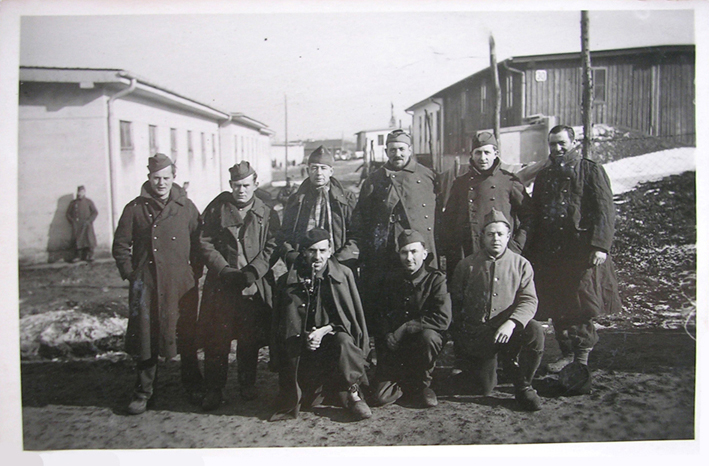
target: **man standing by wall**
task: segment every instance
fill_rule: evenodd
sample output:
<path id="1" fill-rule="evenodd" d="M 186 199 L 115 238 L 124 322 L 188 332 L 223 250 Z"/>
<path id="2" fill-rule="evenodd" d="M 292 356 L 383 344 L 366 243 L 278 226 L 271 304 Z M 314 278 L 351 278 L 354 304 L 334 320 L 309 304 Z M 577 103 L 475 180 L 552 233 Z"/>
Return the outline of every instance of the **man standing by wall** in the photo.
<path id="1" fill-rule="evenodd" d="M 196 282 L 201 273 L 202 266 L 199 260 L 199 212 L 180 187 L 173 183 L 176 169 L 171 159 L 162 153 L 149 158 L 148 181 L 141 187 L 141 194 L 125 207 L 117 227 L 113 244 L 113 255 L 122 278 L 129 280 L 129 319 L 126 337 L 126 350 L 137 362 L 137 379 L 132 400 L 128 407 L 129 414 L 142 414 L 153 394 L 157 371 L 157 356 L 171 358 L 180 353 L 182 381 L 191 399 L 199 391 L 202 381 L 197 362 L 197 351 L 195 342 L 198 296 Z"/>
<path id="2" fill-rule="evenodd" d="M 368 318 L 374 314 L 377 301 L 383 298 L 383 286 L 385 278 L 392 270 L 401 267 L 396 240 L 405 229 L 417 230 L 423 237 L 429 252 L 426 262 L 434 268 L 438 268 L 434 231 L 436 200 L 436 175 L 431 170 L 412 159 L 411 136 L 402 130 L 395 130 L 387 135 L 386 143 L 388 162 L 372 173 L 363 184 L 353 216 L 353 239 L 359 248 L 362 267 L 361 278 L 365 308 Z M 375 329 L 371 329 L 373 334 L 378 333 Z"/>
<path id="3" fill-rule="evenodd" d="M 93 226 L 94 221 L 98 215 L 98 211 L 91 199 L 86 198 L 86 188 L 82 185 L 77 187 L 77 193 L 76 198 L 69 205 L 66 213 L 66 217 L 72 227 L 72 240 L 71 247 L 72 253 L 71 262 L 82 260 L 89 262 L 93 262 L 93 253 L 96 246 L 96 239 Z"/>
<path id="4" fill-rule="evenodd" d="M 334 246 L 334 257 L 339 261 L 346 264 L 354 262 L 358 257 L 359 251 L 349 238 L 351 216 L 356 203 L 356 194 L 346 191 L 338 180 L 333 177 L 334 157 L 321 145 L 308 157 L 308 176 L 300 186 L 296 193 L 290 196 L 284 210 L 282 227 L 278 235 L 279 257 L 283 257 L 288 265 L 292 264 L 298 253 L 302 239 L 308 230 L 315 228 L 322 228 L 329 232 Z"/>
<path id="5" fill-rule="evenodd" d="M 530 220 L 530 200 L 521 182 L 512 174 L 502 168 L 495 136 L 488 132 L 482 132 L 473 138 L 469 172 L 454 181 L 449 198 L 442 216 L 442 230 L 440 235 L 447 266 L 448 276 L 452 278 L 455 267 L 460 260 L 477 252 L 481 247 L 482 230 L 484 217 L 494 207 L 512 221 L 512 239 L 508 247 L 517 253 L 521 253 L 524 247 Z"/>
<path id="6" fill-rule="evenodd" d="M 532 235 L 526 252 L 535 269 L 536 284 L 539 295 L 539 319 L 552 318 L 556 337 L 563 354 L 561 359 L 549 365 L 550 371 L 557 372 L 573 361 L 587 366 L 589 354 L 599 339 L 592 320 L 600 313 L 619 311 L 620 305 L 614 268 L 609 256 L 614 234 L 615 210 L 610 182 L 603 167 L 584 157 L 574 144 L 575 133 L 569 126 L 555 126 L 549 133 L 550 162 L 536 178 L 532 199 L 533 214 Z"/>
<path id="7" fill-rule="evenodd" d="M 231 177 L 230 184 L 232 191 L 219 194 L 205 209 L 200 239 L 203 257 L 208 269 L 204 287 L 199 320 L 200 340 L 204 342 L 205 356 L 204 376 L 207 392 L 201 406 L 206 411 L 217 409 L 221 405 L 224 387 L 227 381 L 228 358 L 232 339 L 237 338 L 238 380 L 242 399 L 253 400 L 258 396 L 255 386 L 259 347 L 268 344 L 268 330 L 271 316 L 272 294 L 270 285 L 264 278 L 270 268 L 270 257 L 275 248 L 275 232 L 279 228 L 278 214 L 254 195 L 258 185 L 256 172 L 246 160 L 229 168 Z"/>
<path id="8" fill-rule="evenodd" d="M 398 238 L 399 258 L 403 267 L 392 274 L 385 282 L 386 293 L 379 304 L 376 319 L 377 339 L 384 342 L 377 347 L 378 353 L 375 391 L 375 404 L 386 405 L 394 402 L 403 395 L 409 396 L 414 403 L 426 408 L 438 405 L 436 395 L 430 387 L 435 362 L 444 345 L 444 333 L 451 322 L 451 305 L 446 286 L 446 279 L 442 272 L 427 267 L 424 263 L 428 253 L 423 236 L 414 230 L 405 230 Z"/>

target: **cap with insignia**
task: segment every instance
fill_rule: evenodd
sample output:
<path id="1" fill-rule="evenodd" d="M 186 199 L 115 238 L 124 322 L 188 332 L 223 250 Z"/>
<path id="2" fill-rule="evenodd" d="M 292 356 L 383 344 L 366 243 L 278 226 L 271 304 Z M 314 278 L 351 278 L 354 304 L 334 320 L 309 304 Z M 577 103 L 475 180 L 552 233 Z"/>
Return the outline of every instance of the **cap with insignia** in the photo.
<path id="1" fill-rule="evenodd" d="M 406 229 L 399 235 L 397 241 L 399 250 L 400 249 L 409 244 L 420 242 L 425 248 L 425 240 L 423 236 L 418 232 L 414 230 L 410 229 Z"/>
<path id="2" fill-rule="evenodd" d="M 397 129 L 388 134 L 386 140 L 386 144 L 394 142 L 402 142 L 408 144 L 410 147 L 412 144 L 412 139 L 410 135 L 401 129 Z"/>
<path id="3" fill-rule="evenodd" d="M 148 163 L 148 167 L 149 173 L 153 173 L 161 170 L 165 168 L 173 165 L 173 161 L 169 157 L 164 154 L 160 153 L 156 153 L 154 156 L 150 157 Z"/>
<path id="4" fill-rule="evenodd" d="M 498 144 L 494 134 L 486 131 L 484 131 L 475 135 L 472 140 L 472 147 L 471 152 L 478 148 L 487 145 L 493 145 L 496 149 L 498 146 Z"/>
<path id="5" fill-rule="evenodd" d="M 505 215 L 500 211 L 494 208 L 489 212 L 489 213 L 485 215 L 483 228 L 490 224 L 499 222 L 504 223 L 511 229 L 511 224 Z"/>
<path id="6" fill-rule="evenodd" d="M 314 228 L 307 231 L 303 237 L 300 244 L 302 251 L 321 241 L 330 239 L 330 235 L 328 231 L 324 229 L 320 228 Z"/>
<path id="7" fill-rule="evenodd" d="M 327 165 L 333 168 L 334 164 L 334 158 L 332 154 L 325 147 L 321 145 L 313 151 L 310 155 L 308 159 L 308 164 L 320 164 Z"/>
<path id="8" fill-rule="evenodd" d="M 245 178 L 256 173 L 255 171 L 248 161 L 242 161 L 229 168 L 229 170 L 231 177 L 231 181 L 237 181 Z"/>

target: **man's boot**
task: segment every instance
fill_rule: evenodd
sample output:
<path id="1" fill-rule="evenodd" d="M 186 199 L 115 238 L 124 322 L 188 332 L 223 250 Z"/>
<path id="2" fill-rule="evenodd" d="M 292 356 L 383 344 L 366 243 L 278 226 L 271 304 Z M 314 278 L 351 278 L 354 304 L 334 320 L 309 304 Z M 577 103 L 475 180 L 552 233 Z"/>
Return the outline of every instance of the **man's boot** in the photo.
<path id="1" fill-rule="evenodd" d="M 372 416 L 372 412 L 370 408 L 361 396 L 361 392 L 358 384 L 353 384 L 348 389 L 348 394 L 347 399 L 348 403 L 348 407 L 357 421 L 367 419 Z"/>
<path id="2" fill-rule="evenodd" d="M 148 404 L 153 395 L 153 389 L 157 374 L 157 365 L 155 361 L 151 360 L 138 363 L 137 368 L 137 379 L 132 399 L 127 408 L 128 414 L 142 414 L 147 410 Z"/>

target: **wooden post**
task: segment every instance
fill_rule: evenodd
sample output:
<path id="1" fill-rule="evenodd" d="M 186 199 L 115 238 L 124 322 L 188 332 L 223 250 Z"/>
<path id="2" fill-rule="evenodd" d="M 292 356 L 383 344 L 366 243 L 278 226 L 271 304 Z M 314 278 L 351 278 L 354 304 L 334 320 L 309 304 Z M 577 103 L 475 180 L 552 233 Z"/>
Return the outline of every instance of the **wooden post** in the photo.
<path id="1" fill-rule="evenodd" d="M 494 36 L 491 34 L 489 38 L 490 54 L 490 64 L 494 89 L 494 109 L 493 126 L 494 134 L 498 142 L 498 149 L 500 146 L 500 120 L 501 100 L 501 96 L 499 78 L 496 56 Z"/>
<path id="2" fill-rule="evenodd" d="M 284 95 L 285 111 L 285 158 L 284 162 L 285 170 L 285 176 L 287 179 L 288 169 L 288 123 L 287 100 L 287 95 Z"/>
<path id="3" fill-rule="evenodd" d="M 582 148 L 583 158 L 590 158 L 592 136 L 593 86 L 593 82 L 589 44 L 589 20 L 588 11 L 581 11 L 581 41 L 582 55 L 583 77 L 582 104 L 582 111 L 584 132 L 584 136 Z"/>

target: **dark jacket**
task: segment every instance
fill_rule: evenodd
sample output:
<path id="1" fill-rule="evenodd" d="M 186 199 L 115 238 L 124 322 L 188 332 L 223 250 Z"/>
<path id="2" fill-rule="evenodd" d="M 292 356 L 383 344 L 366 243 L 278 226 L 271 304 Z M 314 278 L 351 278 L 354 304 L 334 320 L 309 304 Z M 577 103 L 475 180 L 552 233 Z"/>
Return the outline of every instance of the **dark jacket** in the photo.
<path id="1" fill-rule="evenodd" d="M 527 249 L 527 256 L 535 263 L 555 263 L 561 258 L 567 259 L 577 258 L 581 260 L 587 259 L 591 252 L 595 249 L 609 253 L 614 235 L 615 215 L 615 208 L 609 179 L 603 167 L 588 159 L 584 159 L 579 151 L 575 149 L 559 157 L 550 156 L 550 162 L 537 176 L 532 197 L 532 210 L 533 214 L 532 233 Z"/>
<path id="2" fill-rule="evenodd" d="M 594 267 L 590 264 L 591 253 L 596 250 L 610 252 L 614 235 L 615 209 L 610 182 L 603 167 L 590 160 L 583 158 L 578 150 L 573 150 L 559 157 L 551 156 L 548 164 L 537 176 L 532 197 L 533 218 L 532 231 L 525 253 L 534 266 L 537 277 L 537 289 L 540 297 L 539 314 L 544 319 L 559 312 L 591 318 L 596 315 L 620 311 L 621 307 L 614 267 L 610 255 L 602 266 Z"/>
<path id="3" fill-rule="evenodd" d="M 126 205 L 120 219 L 114 236 L 113 255 L 122 278 L 130 281 L 130 306 L 128 327 L 126 337 L 126 352 L 146 360 L 156 354 L 169 358 L 174 357 L 178 353 L 176 330 L 178 317 L 187 295 L 196 291 L 196 278 L 202 267 L 198 257 L 199 247 L 199 212 L 182 188 L 173 183 L 168 202 L 160 212 L 157 202 L 149 193 L 150 185 L 146 182 L 142 187 L 141 195 Z M 151 348 L 150 329 L 145 323 L 150 321 L 150 310 L 154 300 L 157 307 L 159 322 L 158 348 Z"/>
<path id="4" fill-rule="evenodd" d="M 73 238 L 76 249 L 82 249 L 87 248 L 94 249 L 97 244 L 93 226 L 93 222 L 98 217 L 98 212 L 93 202 L 89 198 L 77 199 L 72 200 L 66 212 L 66 217 L 72 227 Z"/>
<path id="5" fill-rule="evenodd" d="M 271 328 L 272 334 L 270 353 L 273 363 L 272 367 L 279 370 L 280 398 L 279 409 L 272 419 L 282 418 L 283 413 L 297 412 L 302 392 L 298 379 L 298 362 L 301 352 L 305 351 L 304 319 L 309 300 L 317 297 L 308 295 L 307 286 L 302 276 L 298 273 L 299 267 L 295 266 L 290 271 L 279 278 L 274 299 L 273 319 Z M 339 322 L 336 328 L 349 334 L 365 359 L 369 352 L 369 337 L 360 299 L 352 270 L 330 258 L 320 289 L 328 285 Z"/>
<path id="6" fill-rule="evenodd" d="M 216 340 L 223 339 L 231 340 L 235 336 L 219 334 L 229 326 L 221 325 L 223 318 L 233 310 L 241 291 L 226 287 L 218 275 L 226 266 L 238 268 L 238 253 L 243 243 L 243 251 L 247 264 L 241 270 L 250 270 L 257 278 L 255 284 L 262 299 L 270 307 L 272 303 L 272 288 L 269 282 L 270 258 L 275 248 L 275 232 L 279 226 L 278 214 L 256 196 L 252 206 L 242 219 L 238 213 L 233 194 L 229 192 L 221 192 L 206 208 L 203 214 L 203 223 L 200 234 L 200 245 L 202 257 L 208 270 L 204 285 L 199 320 L 199 339 L 205 343 L 207 338 Z"/>
<path id="7" fill-rule="evenodd" d="M 531 220 L 531 201 L 522 183 L 512 174 L 502 169 L 500 159 L 497 158 L 492 168 L 484 172 L 480 172 L 471 164 L 469 172 L 455 180 L 445 209 L 442 215 L 441 230 L 440 236 L 449 274 L 453 273 L 458 262 L 462 259 L 480 250 L 484 217 L 494 208 L 503 213 L 512 223 L 512 236 L 508 247 L 519 254 L 524 248 Z"/>
<path id="8" fill-rule="evenodd" d="M 380 267 L 391 268 L 399 262 L 396 256 L 397 245 L 393 244 L 404 229 L 411 228 L 422 234 L 429 252 L 429 263 L 437 269 L 436 249 L 434 231 L 437 186 L 435 173 L 412 159 L 403 169 L 398 171 L 391 170 L 387 164 L 373 172 L 363 184 L 353 216 L 353 232 L 352 237 L 360 249 L 360 258 L 365 267 L 376 268 Z"/>
<path id="9" fill-rule="evenodd" d="M 391 333 L 407 322 L 414 322 L 422 329 L 431 329 L 443 334 L 448 328 L 451 321 L 451 302 L 447 291 L 445 275 L 439 271 L 424 266 L 411 276 L 405 270 L 401 269 L 390 275 L 385 283 L 386 294 L 378 310 L 374 327 L 378 334 L 374 337 L 382 338 Z"/>
<path id="10" fill-rule="evenodd" d="M 283 224 L 277 235 L 278 252 L 277 257 L 284 257 L 289 251 L 298 251 L 303 237 L 307 231 L 308 221 L 314 202 L 317 198 L 315 189 L 309 179 L 305 179 L 296 192 L 290 196 L 283 213 Z M 352 213 L 356 204 L 356 195 L 349 191 L 345 190 L 338 180 L 331 178 L 330 183 L 329 198 L 332 216 L 334 251 L 336 257 L 340 262 L 359 258 L 359 249 L 349 238 Z"/>

